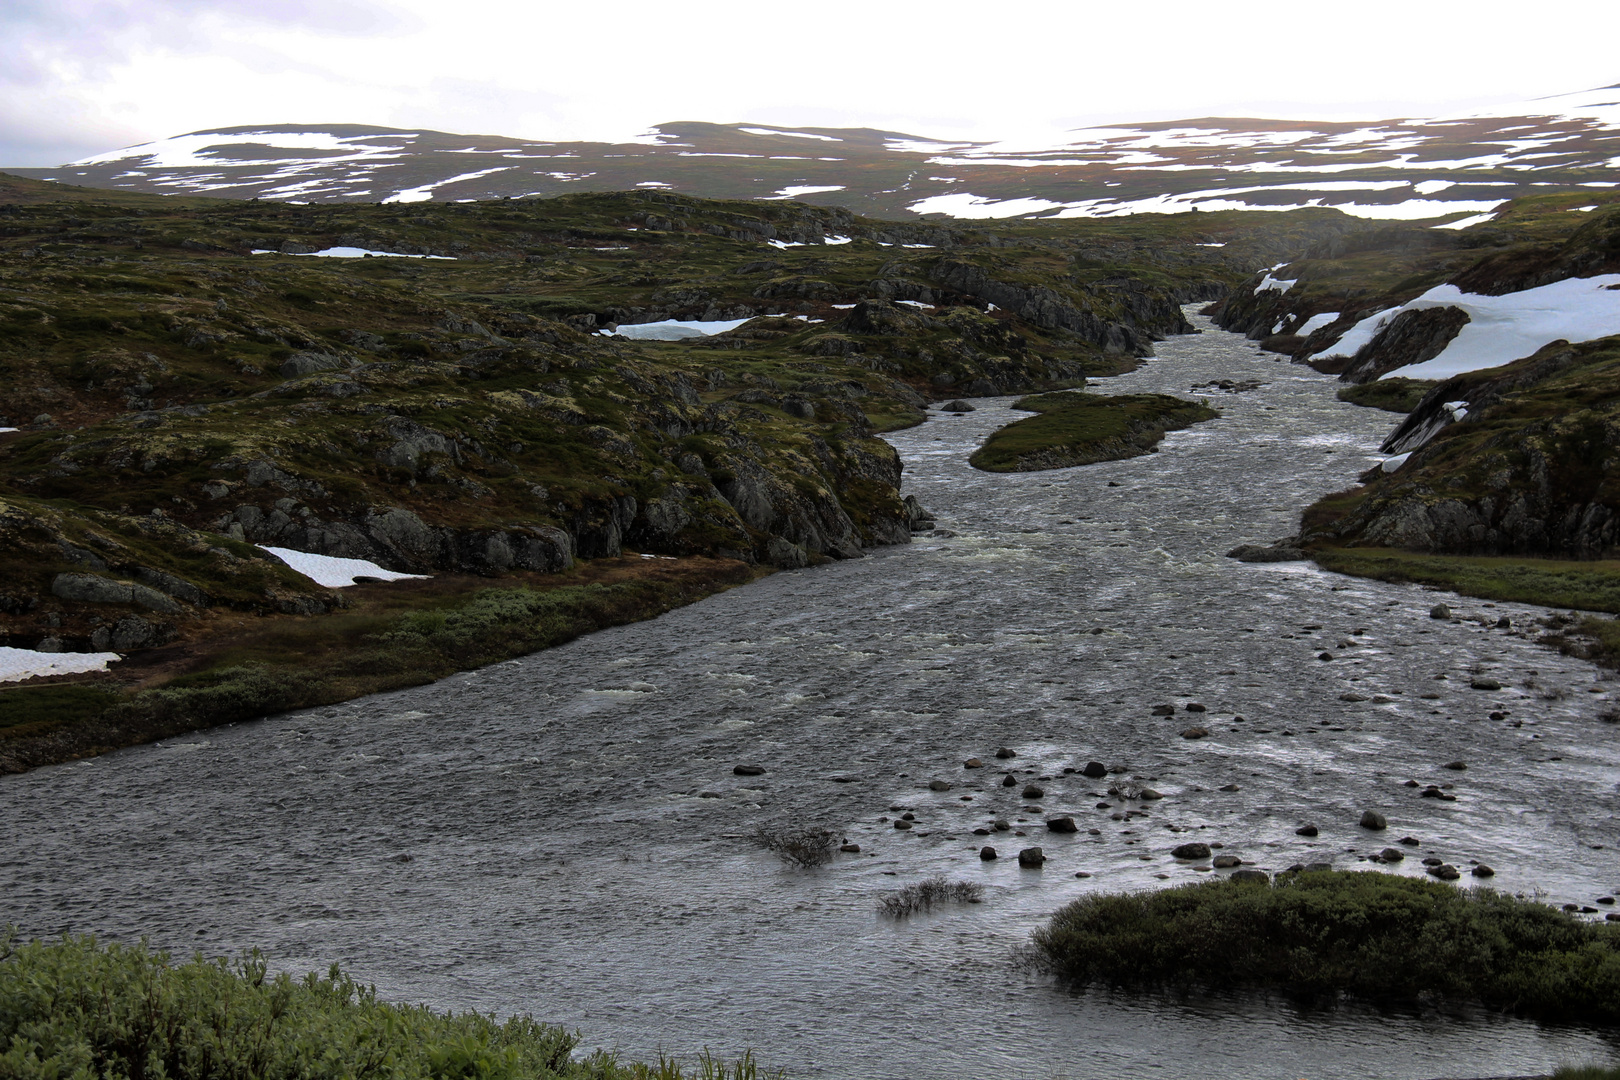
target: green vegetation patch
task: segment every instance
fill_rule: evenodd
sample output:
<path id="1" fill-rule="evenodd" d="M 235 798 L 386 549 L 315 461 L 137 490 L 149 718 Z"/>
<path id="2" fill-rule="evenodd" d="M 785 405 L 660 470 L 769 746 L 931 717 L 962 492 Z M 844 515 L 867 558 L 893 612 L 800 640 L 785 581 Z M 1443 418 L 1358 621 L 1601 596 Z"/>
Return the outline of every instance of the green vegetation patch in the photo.
<path id="1" fill-rule="evenodd" d="M 1202 403 L 1159 394 L 1101 395 L 1076 392 L 1058 392 L 1025 397 L 1014 404 L 1013 408 L 1038 413 L 997 430 L 969 460 L 974 467 L 991 472 L 1038 471 L 1134 457 L 1150 452 L 1167 431 L 1181 429 L 1221 415 Z"/>
<path id="2" fill-rule="evenodd" d="M 1313 549 L 1311 556 L 1323 568 L 1336 572 L 1391 582 L 1426 584 L 1485 599 L 1536 604 L 1543 606 L 1620 613 L 1620 560 L 1588 561 L 1542 559 L 1529 557 L 1426 554 L 1386 548 L 1328 548 Z"/>
<path id="3" fill-rule="evenodd" d="M 1337 392 L 1338 400 L 1352 404 L 1405 414 L 1413 410 L 1429 390 L 1438 385 L 1437 381 L 1412 379 L 1401 377 L 1392 377 L 1346 386 Z"/>
<path id="4" fill-rule="evenodd" d="M 388 1004 L 333 966 L 324 978 L 313 973 L 300 980 L 270 974 L 264 957 L 255 951 L 235 963 L 199 956 L 182 964 L 145 946 L 101 945 L 88 936 L 16 946 L 8 935 L 0 949 L 0 1075 L 27 1080 L 74 1077 L 134 1080 L 145 1078 L 297 1077 L 303 1080 L 341 1080 L 369 1076 L 406 1080 L 679 1080 L 686 1075 L 711 1080 L 751 1080 L 760 1075 L 750 1056 L 729 1065 L 703 1056 L 692 1071 L 672 1062 L 622 1064 L 602 1052 L 575 1061 L 579 1036 L 523 1015 L 502 1021 L 475 1012 L 439 1013 L 427 1007 Z"/>
<path id="5" fill-rule="evenodd" d="M 1078 983 L 1098 982 L 1140 988 L 1262 989 L 1311 994 L 1346 994 L 1371 1001 L 1414 1002 L 1427 994 L 1550 1019 L 1610 1024 L 1620 1021 L 1620 926 L 1584 922 L 1546 905 L 1483 889 L 1463 889 L 1422 879 L 1377 873 L 1326 871 L 1279 875 L 1275 882 L 1211 881 L 1152 892 L 1090 895 L 1063 907 L 1034 937 L 1039 957 L 1058 975 Z"/>

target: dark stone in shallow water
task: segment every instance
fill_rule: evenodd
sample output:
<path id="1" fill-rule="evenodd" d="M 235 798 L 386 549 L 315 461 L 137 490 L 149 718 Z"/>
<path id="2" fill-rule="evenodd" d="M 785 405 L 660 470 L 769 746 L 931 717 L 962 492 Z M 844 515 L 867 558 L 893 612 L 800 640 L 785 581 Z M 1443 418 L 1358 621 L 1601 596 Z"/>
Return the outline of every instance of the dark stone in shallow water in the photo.
<path id="1" fill-rule="evenodd" d="M 1302 561 L 1308 559 L 1308 555 L 1301 548 L 1285 542 L 1274 545 L 1266 546 L 1247 544 L 1236 547 L 1227 552 L 1227 557 L 1239 561 L 1251 563 L 1268 563 Z"/>
<path id="2" fill-rule="evenodd" d="M 1019 865 L 1024 868 L 1039 868 L 1044 864 L 1045 857 L 1041 848 L 1036 847 L 1022 849 L 1019 853 Z"/>
<path id="3" fill-rule="evenodd" d="M 1103 763 L 1096 761 L 1088 761 L 1086 765 L 1080 770 L 1081 775 L 1094 779 L 1101 778 L 1107 775 L 1107 768 Z"/>
<path id="4" fill-rule="evenodd" d="M 1307 824 L 1296 830 L 1296 835 L 1308 837 L 1315 837 L 1319 835 L 1319 829 L 1313 825 Z"/>
<path id="5" fill-rule="evenodd" d="M 1061 816 L 1048 819 L 1046 823 L 1049 830 L 1055 833 L 1077 833 L 1077 827 L 1073 818 L 1068 816 Z"/>
<path id="6" fill-rule="evenodd" d="M 733 771 L 735 775 L 742 776 L 756 776 L 763 775 L 766 771 L 762 766 L 741 764 L 734 767 Z"/>
<path id="7" fill-rule="evenodd" d="M 1172 850 L 1171 855 L 1178 859 L 1188 859 L 1192 860 L 1209 858 L 1211 851 L 1210 846 L 1199 841 L 1180 845 Z"/>

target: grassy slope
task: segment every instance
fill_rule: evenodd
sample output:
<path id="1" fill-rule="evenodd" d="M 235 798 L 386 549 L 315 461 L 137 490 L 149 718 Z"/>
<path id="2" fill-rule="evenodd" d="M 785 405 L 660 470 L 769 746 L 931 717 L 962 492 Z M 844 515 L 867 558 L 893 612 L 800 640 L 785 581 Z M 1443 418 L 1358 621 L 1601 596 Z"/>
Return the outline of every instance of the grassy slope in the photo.
<path id="1" fill-rule="evenodd" d="M 1353 404 L 1399 413 L 1410 413 L 1429 390 L 1439 384 L 1435 381 L 1394 377 L 1343 387 L 1337 393 L 1338 400 Z"/>
<path id="2" fill-rule="evenodd" d="M 998 429 L 969 459 L 973 467 L 995 472 L 1030 471 L 1067 467 L 1138 456 L 1150 452 L 1165 434 L 1220 415 L 1204 404 L 1159 394 L 1101 395 L 1067 392 L 1025 397 L 1012 406 L 1038 414 Z"/>
<path id="3" fill-rule="evenodd" d="M 1620 1022 L 1620 926 L 1582 922 L 1551 907 L 1482 889 L 1460 889 L 1436 882 L 1379 873 L 1328 871 L 1279 875 L 1275 882 L 1212 881 L 1154 892 L 1092 895 L 1060 909 L 1034 939 L 1042 959 L 1056 973 L 1079 984 L 1094 981 L 1139 988 L 1188 987 L 1270 989 L 1408 1003 L 1430 995 L 1562 1021 Z"/>

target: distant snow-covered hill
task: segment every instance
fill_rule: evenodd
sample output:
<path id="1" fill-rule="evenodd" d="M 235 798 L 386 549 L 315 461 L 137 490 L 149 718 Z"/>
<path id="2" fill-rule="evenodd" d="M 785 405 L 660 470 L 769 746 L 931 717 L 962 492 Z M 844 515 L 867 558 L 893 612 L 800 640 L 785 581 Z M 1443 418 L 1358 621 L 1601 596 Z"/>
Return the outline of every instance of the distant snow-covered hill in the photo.
<path id="1" fill-rule="evenodd" d="M 1329 206 L 1366 218 L 1413 219 L 1486 214 L 1510 198 L 1550 187 L 1620 187 L 1620 85 L 1457 116 L 1358 123 L 1213 118 L 1078 130 L 1048 144 L 944 142 L 881 130 L 670 123 L 628 143 L 558 143 L 349 125 L 277 125 L 200 132 L 102 154 L 55 169 L 14 169 L 13 173 L 83 185 L 162 193 L 302 201 L 441 202 L 645 187 L 724 198 L 799 199 L 894 219 L 934 213 L 956 218 L 1097 217 L 1129 213 Z"/>

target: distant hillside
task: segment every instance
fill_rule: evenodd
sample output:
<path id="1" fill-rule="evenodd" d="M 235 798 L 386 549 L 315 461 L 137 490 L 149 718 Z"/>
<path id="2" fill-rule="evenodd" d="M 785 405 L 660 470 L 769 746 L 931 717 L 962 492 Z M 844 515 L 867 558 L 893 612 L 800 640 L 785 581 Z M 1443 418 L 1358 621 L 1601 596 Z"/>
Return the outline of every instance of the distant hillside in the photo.
<path id="1" fill-rule="evenodd" d="M 1129 213 L 1332 206 L 1359 217 L 1413 220 L 1488 213 L 1508 200 L 1558 187 L 1616 188 L 1620 151 L 1620 85 L 1458 116 L 1358 123 L 1211 118 L 1076 130 L 1048 145 L 946 142 L 880 130 L 670 122 L 629 143 L 546 143 L 504 137 L 345 125 L 271 125 L 200 132 L 106 153 L 55 169 L 11 169 L 18 175 L 131 191 L 309 202 L 442 202 L 641 188 L 728 199 L 798 199 L 894 220 L 935 213 L 955 218 L 1100 217 Z"/>

